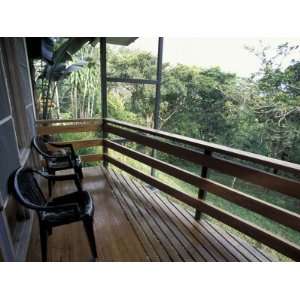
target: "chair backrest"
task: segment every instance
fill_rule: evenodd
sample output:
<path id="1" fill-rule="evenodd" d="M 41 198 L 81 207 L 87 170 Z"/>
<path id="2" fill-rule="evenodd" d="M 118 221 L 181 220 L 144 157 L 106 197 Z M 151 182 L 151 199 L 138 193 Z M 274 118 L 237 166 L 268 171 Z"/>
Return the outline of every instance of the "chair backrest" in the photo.
<path id="1" fill-rule="evenodd" d="M 46 143 L 46 139 L 44 137 L 40 136 L 34 136 L 32 140 L 32 146 L 36 149 L 39 154 L 45 157 L 48 157 L 46 156 L 51 155 L 51 151 L 48 150 Z"/>
<path id="2" fill-rule="evenodd" d="M 28 208 L 35 209 L 37 210 L 45 206 L 47 202 L 40 188 L 34 175 L 35 171 L 30 168 L 20 168 L 16 170 L 13 179 L 13 192 L 16 199 L 19 202 L 23 205 Z"/>

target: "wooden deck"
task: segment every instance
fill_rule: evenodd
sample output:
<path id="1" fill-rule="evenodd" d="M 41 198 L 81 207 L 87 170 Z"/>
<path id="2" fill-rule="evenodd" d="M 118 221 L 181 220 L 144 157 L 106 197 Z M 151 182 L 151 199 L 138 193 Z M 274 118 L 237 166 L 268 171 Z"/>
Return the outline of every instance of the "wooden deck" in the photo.
<path id="1" fill-rule="evenodd" d="M 204 220 L 197 222 L 186 210 L 170 201 L 159 193 L 121 173 L 111 169 L 107 171 L 99 167 L 84 169 L 84 188 L 92 194 L 95 204 L 95 230 L 98 254 L 98 261 L 207 261 L 270 261 L 270 258 L 260 251 L 247 243 Z M 48 261 L 89 261 L 91 256 L 86 237 L 81 223 L 76 223 L 55 228 L 49 239 L 48 252 Z M 40 261 L 40 246 L 37 222 L 35 221 L 27 261 Z M 60 182 L 55 185 L 55 193 L 59 195 L 74 191 L 75 187 L 72 182 L 65 184 Z"/>

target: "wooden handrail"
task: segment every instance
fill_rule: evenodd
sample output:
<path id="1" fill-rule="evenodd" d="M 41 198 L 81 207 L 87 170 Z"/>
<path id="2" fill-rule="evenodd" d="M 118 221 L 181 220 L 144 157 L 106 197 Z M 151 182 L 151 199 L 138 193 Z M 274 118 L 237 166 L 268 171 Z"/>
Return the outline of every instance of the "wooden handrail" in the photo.
<path id="1" fill-rule="evenodd" d="M 208 192 L 213 194 L 246 209 L 252 211 L 292 229 L 300 232 L 300 215 L 267 202 L 214 181 L 192 173 L 129 148 L 105 138 L 102 145 L 124 155 L 194 186 L 203 192 L 198 194 L 198 199 L 190 196 L 160 181 L 156 178 L 145 174 L 115 159 L 106 153 L 103 159 L 110 163 L 181 201 L 197 209 L 198 214 L 205 213 L 251 237 L 296 260 L 300 260 L 300 246 L 290 242 L 266 230 L 203 201 L 202 195 Z M 204 152 L 198 151 L 194 148 L 184 147 L 185 144 L 196 146 L 196 143 L 186 142 L 185 137 L 175 136 L 169 137 L 169 133 L 163 133 L 159 131 L 145 128 L 118 121 L 104 120 L 103 128 L 106 132 L 128 140 L 197 164 L 207 169 L 213 169 L 217 171 L 255 184 L 286 195 L 300 199 L 300 182 L 289 178 L 248 166 L 238 162 L 214 156 L 214 152 L 224 153 L 215 149 L 202 147 Z M 298 173 L 299 165 L 289 163 L 283 167 L 285 163 L 278 160 L 273 160 L 260 156 L 259 161 L 262 165 L 266 165 L 291 171 L 291 164 L 293 173 Z M 252 154 L 248 154 L 242 158 L 252 162 Z M 236 152 L 230 157 L 237 157 Z"/>
<path id="2" fill-rule="evenodd" d="M 236 190 L 211 180 L 199 176 L 164 162 L 118 144 L 111 141 L 105 140 L 104 143 L 107 147 L 122 154 L 139 161 L 147 165 L 179 179 L 203 190 L 214 194 L 238 205 L 260 214 L 271 219 L 300 232 L 300 216 L 297 214 L 265 202 L 259 199 Z M 198 198 L 202 198 L 198 196 Z"/>
<path id="3" fill-rule="evenodd" d="M 88 162 L 99 161 L 103 160 L 103 158 L 102 154 L 86 154 L 84 155 L 80 155 L 81 160 L 84 162 Z"/>
<path id="4" fill-rule="evenodd" d="M 224 154 L 230 158 L 236 158 L 257 163 L 261 165 L 289 172 L 300 175 L 300 165 L 295 164 L 227 147 L 157 130 L 147 128 L 116 120 L 104 119 L 103 127 L 100 119 L 86 120 L 73 120 L 54 122 L 57 120 L 50 120 L 47 126 L 43 126 L 42 122 L 36 122 L 43 134 L 54 134 L 62 132 L 74 132 L 97 131 L 102 127 L 105 134 L 109 133 L 128 140 L 177 157 L 204 167 L 205 171 L 212 169 L 225 174 L 230 175 L 280 193 L 300 199 L 300 182 L 292 179 L 246 165 L 233 159 L 233 161 L 214 155 L 214 153 Z M 145 174 L 113 158 L 108 153 L 81 155 L 82 160 L 86 162 L 102 160 L 112 164 L 134 176 L 148 183 L 166 193 L 195 208 L 199 213 L 205 213 L 218 220 L 236 229 L 286 255 L 296 260 L 300 260 L 300 247 L 274 234 L 223 210 L 209 203 L 203 201 L 204 194 L 208 192 L 288 227 L 300 232 L 300 215 L 261 200 L 257 198 L 214 181 L 192 173 L 134 150 L 128 148 L 108 139 L 92 139 L 94 140 L 70 141 L 76 148 L 98 146 L 102 145 L 107 149 L 111 149 L 160 171 L 199 188 L 200 192 L 197 199 L 162 182 L 156 178 Z M 184 147 L 185 144 L 194 147 Z M 61 125 L 51 125 L 56 123 Z"/>
<path id="5" fill-rule="evenodd" d="M 212 205 L 191 196 L 168 185 L 151 176 L 145 174 L 132 167 L 117 160 L 108 155 L 104 154 L 104 159 L 110 163 L 130 174 L 133 176 L 142 180 L 175 198 L 222 222 L 265 244 L 285 255 L 297 261 L 300 261 L 300 246 L 281 238 L 266 230 L 264 230 L 253 224 Z"/>
<path id="6" fill-rule="evenodd" d="M 86 148 L 89 147 L 102 146 L 103 143 L 102 139 L 86 139 L 82 140 L 75 140 L 60 142 L 54 142 L 54 144 L 57 144 L 61 145 L 66 143 L 71 144 L 72 144 L 74 149 Z"/>
<path id="7" fill-rule="evenodd" d="M 101 119 L 99 118 L 88 118 L 84 119 L 64 119 L 52 120 L 54 119 L 48 120 L 35 120 L 36 124 L 46 124 L 63 123 L 77 123 L 94 122 L 101 121 Z"/>
<path id="8" fill-rule="evenodd" d="M 50 135 L 62 133 L 68 133 L 91 132 L 99 132 L 102 128 L 102 119 L 91 118 L 93 119 L 86 119 L 48 120 L 40 120 L 36 121 L 38 135 Z M 97 138 L 93 139 L 76 140 L 56 142 L 56 144 L 63 144 L 67 143 L 73 145 L 74 149 L 77 149 L 102 146 L 102 139 Z M 80 155 L 82 161 L 84 162 L 101 161 L 103 158 L 102 154 L 93 154 L 88 154 Z"/>
<path id="9" fill-rule="evenodd" d="M 207 149 L 213 152 L 223 154 L 240 159 L 257 163 L 280 170 L 291 172 L 295 174 L 300 175 L 300 165 L 293 163 L 252 153 L 246 151 L 240 150 L 217 144 L 182 136 L 180 135 L 149 128 L 143 127 L 144 126 L 135 125 L 125 122 L 107 118 L 104 120 L 104 124 L 114 124 L 123 127 L 135 130 L 141 132 L 146 133 L 163 138 L 174 141 L 197 147 L 203 149 Z"/>
<path id="10" fill-rule="evenodd" d="M 39 135 L 46 135 L 53 134 L 70 132 L 74 133 L 79 132 L 85 132 L 96 131 L 100 130 L 101 126 L 100 120 L 99 123 L 74 124 L 70 125 L 60 125 L 42 126 L 38 126 L 37 130 Z"/>
<path id="11" fill-rule="evenodd" d="M 244 180 L 293 197 L 300 198 L 300 183 L 297 181 L 289 179 L 273 174 L 269 173 L 246 166 L 228 161 L 223 159 L 212 157 L 190 149 L 185 148 L 148 136 L 137 133 L 121 128 L 105 124 L 104 127 L 107 132 L 123 137 L 138 143 L 175 156 L 182 159 L 201 165 L 203 165 L 229 175 L 240 178 Z"/>

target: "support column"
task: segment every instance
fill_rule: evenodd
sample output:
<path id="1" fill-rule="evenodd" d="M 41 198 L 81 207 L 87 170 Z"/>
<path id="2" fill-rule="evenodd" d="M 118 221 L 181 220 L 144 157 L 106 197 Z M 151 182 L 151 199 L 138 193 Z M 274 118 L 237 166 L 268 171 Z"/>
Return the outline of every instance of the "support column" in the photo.
<path id="1" fill-rule="evenodd" d="M 162 69 L 163 49 L 163 37 L 159 37 L 158 42 L 158 47 L 157 64 L 156 85 L 155 103 L 154 110 L 154 129 L 159 129 L 160 125 L 160 118 L 159 120 L 160 110 L 161 90 Z M 156 157 L 156 150 L 152 149 L 152 157 Z M 151 175 L 155 177 L 155 172 L 154 168 L 151 168 Z"/>
<path id="2" fill-rule="evenodd" d="M 103 132 L 102 133 L 102 138 L 105 139 L 107 138 L 107 134 L 105 130 L 105 118 L 107 118 L 107 66 L 107 58 L 106 54 L 107 50 L 106 43 L 106 38 L 101 36 L 100 41 L 100 67 L 101 87 L 101 98 L 102 118 L 102 123 L 103 121 L 102 128 Z M 103 145 L 103 163 L 104 167 L 108 167 L 108 163 L 105 158 L 104 154 L 107 154 L 108 151 L 106 146 Z"/>
<path id="3" fill-rule="evenodd" d="M 205 200 L 207 192 L 205 190 L 201 189 L 199 189 L 198 196 L 199 199 L 204 200 Z M 202 166 L 201 175 L 202 178 L 207 178 L 208 176 L 208 171 L 209 171 L 207 167 L 206 166 Z M 201 216 L 201 212 L 200 211 L 196 209 L 195 216 L 195 218 L 197 221 L 200 220 Z M 211 156 L 211 151 L 210 151 L 206 149 L 205 148 L 204 153 L 206 155 Z"/>

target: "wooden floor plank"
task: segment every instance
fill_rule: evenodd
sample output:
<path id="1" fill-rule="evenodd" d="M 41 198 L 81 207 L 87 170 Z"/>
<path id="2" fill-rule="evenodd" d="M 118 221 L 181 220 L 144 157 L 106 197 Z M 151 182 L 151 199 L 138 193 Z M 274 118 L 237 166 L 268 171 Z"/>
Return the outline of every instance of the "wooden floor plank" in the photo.
<path id="1" fill-rule="evenodd" d="M 200 221 L 195 223 L 195 221 L 193 217 L 187 211 L 183 210 L 177 205 L 175 205 L 178 210 L 191 222 L 199 229 L 197 230 L 201 230 L 206 237 L 209 238 L 212 243 L 217 250 L 218 248 L 220 252 L 227 257 L 228 261 L 247 261 L 247 259 L 236 250 L 227 240 L 223 238 L 216 232 L 209 227 L 205 226 L 205 222 L 204 224 L 201 219 Z"/>
<path id="2" fill-rule="evenodd" d="M 141 227 L 141 224 L 136 220 L 134 216 L 130 210 L 126 208 L 126 206 L 123 202 L 121 193 L 120 192 L 113 183 L 109 173 L 105 170 L 102 171 L 105 175 L 115 196 L 115 197 L 119 202 L 129 221 L 133 226 L 136 232 L 139 239 L 145 250 L 150 261 L 161 261 L 160 257 L 157 253 L 158 250 L 154 248 L 151 242 L 144 232 Z M 166 259 L 168 259 L 167 253 L 166 255 Z M 164 257 L 162 254 L 162 258 Z"/>
<path id="3" fill-rule="evenodd" d="M 190 212 L 181 208 L 180 205 L 169 200 L 166 200 L 172 205 L 187 219 L 187 221 L 191 223 L 197 230 L 203 234 L 203 235 L 214 249 L 218 251 L 224 258 L 225 256 L 225 261 L 239 261 L 241 258 L 243 262 L 244 260 L 245 259 L 238 254 L 237 258 L 232 251 L 235 249 L 228 247 L 228 243 L 222 239 L 218 238 L 214 233 L 213 231 L 209 230 L 204 226 L 202 226 L 201 221 L 199 222 L 195 220 L 193 216 L 191 216 Z M 160 196 L 162 202 L 164 197 Z"/>
<path id="4" fill-rule="evenodd" d="M 127 182 L 129 188 L 135 193 L 136 197 L 141 204 L 148 212 L 151 217 L 158 225 L 167 238 L 168 238 L 174 249 L 176 249 L 181 258 L 185 261 L 193 261 L 198 260 L 203 258 L 197 254 L 199 253 L 193 252 L 189 253 L 188 249 L 190 245 L 186 244 L 179 231 L 175 228 L 173 224 L 168 224 L 168 219 L 164 218 L 163 211 L 158 207 L 158 209 L 153 201 L 148 195 L 147 193 L 142 193 L 136 186 L 133 180 L 126 176 L 119 175 L 123 177 L 124 182 Z M 184 247 L 187 246 L 187 248 Z"/>
<path id="5" fill-rule="evenodd" d="M 167 252 L 151 228 L 146 220 L 140 212 L 134 205 L 130 205 L 130 200 L 126 198 L 130 197 L 129 196 L 121 190 L 120 195 L 121 193 L 122 197 L 121 201 L 123 201 L 123 204 L 126 210 L 132 214 L 140 226 L 144 233 L 151 242 L 151 243 L 156 250 L 159 256 L 162 261 L 171 261 L 171 259 Z M 109 172 L 110 176 L 112 179 L 111 183 L 112 182 L 114 190 L 118 190 L 120 186 L 118 181 L 115 177 L 113 172 Z"/>
<path id="6" fill-rule="evenodd" d="M 203 228 L 205 228 L 210 234 L 216 238 L 216 240 L 221 241 L 224 247 L 225 247 L 230 250 L 231 253 L 236 257 L 238 261 L 241 261 L 246 262 L 250 260 L 237 246 L 236 248 L 236 243 L 232 243 L 230 239 L 226 236 L 226 237 L 222 235 L 221 230 L 215 230 L 215 227 L 207 223 L 206 220 L 200 220 L 199 222 Z M 254 260 L 256 261 L 257 259 L 255 258 Z"/>
<path id="7" fill-rule="evenodd" d="M 106 180 L 100 175 L 99 168 L 91 168 L 83 183 L 83 188 L 88 190 L 92 195 L 95 205 L 95 231 L 97 248 L 100 261 L 148 261 L 147 256 L 134 231 L 131 225 L 124 214 L 122 209 L 113 197 L 110 189 L 106 187 Z M 91 257 L 90 251 L 82 224 L 78 223 L 74 223 L 56 228 L 54 228 L 53 233 L 49 240 L 48 251 L 48 261 L 89 261 Z M 73 183 L 65 182 L 55 184 L 55 195 L 62 194 L 74 191 Z M 40 261 L 39 240 L 37 233 L 34 236 L 35 257 L 29 256 L 28 260 L 35 261 Z"/>
<path id="8" fill-rule="evenodd" d="M 158 192 L 151 189 L 146 185 L 122 173 L 100 167 L 84 168 L 83 188 L 91 193 L 95 204 L 95 232 L 98 255 L 98 261 L 269 261 L 271 258 L 239 238 L 225 231 L 205 220 L 197 222 L 189 212 L 171 201 Z M 82 223 L 75 223 L 54 228 L 53 233 L 49 238 L 48 253 L 48 261 L 91 261 L 91 253 Z M 28 261 L 41 261 L 38 221 L 35 217 L 30 245 L 27 257 Z M 76 187 L 72 181 L 66 182 L 56 182 L 54 189 L 54 197 L 75 191 Z"/>
<path id="9" fill-rule="evenodd" d="M 252 253 L 240 243 L 236 240 L 231 237 L 228 233 L 212 224 L 206 220 L 203 220 L 203 226 L 210 227 L 215 232 L 220 235 L 221 238 L 223 238 L 243 256 L 244 256 L 247 261 L 259 261 L 259 259 Z"/>
<path id="10" fill-rule="evenodd" d="M 131 225 L 128 221 L 121 207 L 112 194 L 111 190 L 102 172 L 100 174 L 100 168 L 97 168 L 98 177 L 96 177 L 95 182 L 88 181 L 84 188 L 90 191 L 94 199 L 98 199 L 95 203 L 95 211 L 102 214 L 95 218 L 95 226 L 96 236 L 99 240 L 98 244 L 103 248 L 106 260 L 119 261 L 130 261 L 131 257 L 135 261 L 147 260 L 144 250 Z M 99 181 L 100 175 L 103 183 L 102 188 L 98 188 L 97 182 Z M 115 251 L 117 256 L 112 255 L 110 251 Z"/>
<path id="11" fill-rule="evenodd" d="M 165 251 L 172 261 L 182 261 L 182 258 L 178 254 L 176 250 L 171 244 L 168 239 L 160 229 L 158 225 L 153 220 L 146 209 L 142 206 L 136 200 L 136 196 L 129 190 L 127 188 L 116 174 L 112 170 L 111 174 L 119 186 L 122 187 L 122 190 L 125 196 L 124 198 L 126 201 L 128 206 L 136 215 L 140 223 L 147 224 L 147 232 L 151 237 L 152 239 L 155 238 L 159 241 L 159 243 Z"/>
<path id="12" fill-rule="evenodd" d="M 258 261 L 267 262 L 274 261 L 274 258 L 269 257 L 267 256 L 261 251 L 257 248 L 255 248 L 247 242 L 229 232 L 226 233 L 230 236 L 230 237 L 238 242 L 241 246 L 245 248 L 245 250 L 251 253 L 252 255 L 256 257 Z"/>
<path id="13" fill-rule="evenodd" d="M 153 193 L 150 189 L 146 187 L 141 185 L 148 193 L 152 195 L 152 196 L 161 208 L 168 214 L 169 218 L 173 220 L 178 230 L 180 230 L 198 251 L 205 260 L 206 261 L 222 261 L 225 259 L 218 252 L 214 251 L 200 233 L 184 218 L 181 215 L 171 204 L 170 206 L 169 200 L 160 198 L 157 193 Z"/>
<path id="14" fill-rule="evenodd" d="M 167 199 L 158 192 L 156 193 L 162 202 L 169 207 L 193 234 L 202 245 L 204 245 L 208 252 L 218 261 L 238 261 L 235 256 L 233 256 L 229 250 L 225 248 L 222 244 L 206 231 L 195 219 L 190 217 L 190 214 L 186 210 L 182 209 L 177 205 Z"/>
<path id="15" fill-rule="evenodd" d="M 133 182 L 137 187 L 143 195 L 148 195 L 156 205 L 156 209 L 161 215 L 164 220 L 182 242 L 186 249 L 190 254 L 197 261 L 214 261 L 214 259 L 191 234 L 183 225 L 177 217 L 165 206 L 164 207 L 162 202 L 156 195 L 143 185 L 134 181 Z"/>

